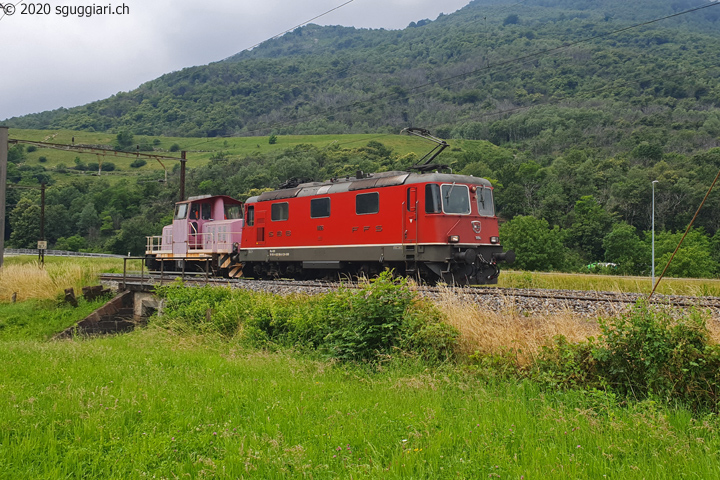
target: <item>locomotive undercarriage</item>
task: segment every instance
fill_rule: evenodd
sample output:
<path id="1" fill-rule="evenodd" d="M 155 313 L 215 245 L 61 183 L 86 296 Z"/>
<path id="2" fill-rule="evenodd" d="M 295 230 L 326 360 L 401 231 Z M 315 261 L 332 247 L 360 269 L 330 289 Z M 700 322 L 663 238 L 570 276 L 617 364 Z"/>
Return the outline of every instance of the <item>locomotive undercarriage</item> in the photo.
<path id="1" fill-rule="evenodd" d="M 452 285 L 497 284 L 499 272 L 498 262 L 514 260 L 499 247 L 485 246 L 411 245 L 340 247 L 324 249 L 299 248 L 257 249 L 245 250 L 236 254 L 207 256 L 203 258 L 163 259 L 147 256 L 146 263 L 150 270 L 173 272 L 206 272 L 210 275 L 229 278 L 255 278 L 264 279 L 287 278 L 302 280 L 365 277 L 371 278 L 386 269 L 392 269 L 396 274 L 415 278 L 423 283 L 434 284 L 442 282 Z"/>
<path id="2" fill-rule="evenodd" d="M 385 269 L 391 269 L 399 275 L 413 277 L 424 283 L 433 284 L 441 282 L 453 285 L 486 284 L 496 284 L 499 273 L 497 262 L 513 260 L 503 253 L 501 247 L 485 246 L 413 245 L 340 247 L 322 250 L 312 249 L 253 249 L 240 253 L 244 277 L 314 279 L 323 278 L 336 279 L 340 276 L 353 277 L 360 276 L 373 277 Z M 328 261 L 328 257 L 338 259 Z"/>

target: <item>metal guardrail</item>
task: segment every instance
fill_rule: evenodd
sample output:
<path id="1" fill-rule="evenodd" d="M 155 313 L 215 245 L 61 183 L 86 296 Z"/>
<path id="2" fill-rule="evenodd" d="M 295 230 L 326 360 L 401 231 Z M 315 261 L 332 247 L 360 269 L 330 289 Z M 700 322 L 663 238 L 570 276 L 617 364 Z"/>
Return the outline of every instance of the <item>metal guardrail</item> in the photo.
<path id="1" fill-rule="evenodd" d="M 45 256 L 57 256 L 80 257 L 101 257 L 122 258 L 126 257 L 124 255 L 108 254 L 99 253 L 77 252 L 57 250 L 45 250 Z M 38 249 L 4 249 L 4 255 L 8 256 L 15 255 L 38 255 Z"/>
<path id="2" fill-rule="evenodd" d="M 172 279 L 179 277 L 184 280 L 187 274 L 194 277 L 204 275 L 206 285 L 209 282 L 212 258 L 211 257 L 200 259 L 194 257 L 190 258 L 186 257 L 176 257 L 167 260 L 162 258 L 154 260 L 160 263 L 160 273 L 155 272 L 156 279 L 153 278 L 151 271 L 147 271 L 147 278 L 145 271 L 145 262 L 148 257 L 136 256 L 134 257 L 128 256 L 123 258 L 123 267 L 122 282 L 119 289 L 125 290 L 127 286 L 128 271 L 127 264 L 129 260 L 142 260 L 140 278 L 140 285 L 145 285 L 146 277 L 149 282 L 156 283 L 152 280 L 158 279 L 160 285 L 163 285 L 164 280 L 167 279 L 164 267 L 165 263 L 181 262 L 181 272 L 178 274 L 172 272 Z M 205 265 L 205 272 L 187 272 L 185 269 L 187 260 L 200 261 L 204 261 Z"/>
<path id="3" fill-rule="evenodd" d="M 184 250 L 188 252 L 195 252 L 199 251 L 210 250 L 214 253 L 220 253 L 232 250 L 234 243 L 233 239 L 242 235 L 242 232 L 218 232 L 198 233 L 194 235 L 194 242 L 184 241 L 185 246 Z M 166 237 L 162 235 L 156 236 L 146 236 L 146 253 L 149 254 L 161 252 L 169 252 L 173 250 L 173 236 Z M 167 250 L 162 249 L 167 246 Z"/>

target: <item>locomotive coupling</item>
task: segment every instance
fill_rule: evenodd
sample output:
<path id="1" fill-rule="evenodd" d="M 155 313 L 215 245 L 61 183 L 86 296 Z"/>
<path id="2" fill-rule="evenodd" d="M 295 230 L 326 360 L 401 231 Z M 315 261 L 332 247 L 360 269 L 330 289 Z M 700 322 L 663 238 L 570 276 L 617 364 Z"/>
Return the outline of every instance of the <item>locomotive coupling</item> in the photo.
<path id="1" fill-rule="evenodd" d="M 494 262 L 506 262 L 511 265 L 515 260 L 516 256 L 514 251 L 510 250 L 509 251 L 500 253 L 493 253 L 492 258 Z"/>

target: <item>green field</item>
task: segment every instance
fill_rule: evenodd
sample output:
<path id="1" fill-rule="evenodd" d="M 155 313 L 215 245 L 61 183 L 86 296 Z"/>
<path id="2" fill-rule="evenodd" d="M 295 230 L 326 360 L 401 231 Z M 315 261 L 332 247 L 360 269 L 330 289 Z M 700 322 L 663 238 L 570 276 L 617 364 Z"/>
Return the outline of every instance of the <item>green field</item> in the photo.
<path id="1" fill-rule="evenodd" d="M 303 144 L 309 144 L 321 148 L 338 146 L 342 148 L 354 148 L 364 146 L 369 141 L 378 140 L 401 156 L 414 152 L 420 157 L 432 148 L 433 144 L 408 135 L 380 134 L 337 135 L 296 135 L 278 136 L 275 144 L 269 144 L 268 137 L 195 138 L 191 137 L 152 137 L 138 135 L 134 137 L 136 143 L 148 143 L 152 145 L 155 140 L 154 151 L 139 152 L 180 158 L 180 151 L 171 152 L 170 148 L 177 143 L 179 150 L 187 151 L 188 169 L 206 164 L 213 155 L 223 152 L 232 157 L 244 157 L 255 154 L 263 154 L 274 151 L 280 151 Z M 56 178 L 62 183 L 64 179 L 85 175 L 90 175 L 97 172 L 69 172 L 61 175 L 53 170 L 60 164 L 70 167 L 75 165 L 74 161 L 77 156 L 85 163 L 113 162 L 116 170 L 102 173 L 111 179 L 129 177 L 162 173 L 164 166 L 170 173 L 175 165 L 173 160 L 162 159 L 162 165 L 158 160 L 146 159 L 148 164 L 139 168 L 131 168 L 130 165 L 135 158 L 118 156 L 111 153 L 103 156 L 92 154 L 71 152 L 48 148 L 39 148 L 35 151 L 26 153 L 27 158 L 24 163 L 31 166 L 42 166 L 51 171 Z M 25 140 L 61 144 L 80 144 L 102 146 L 110 149 L 116 139 L 116 135 L 107 133 L 95 133 L 65 130 L 36 130 L 10 129 L 10 139 Z M 452 140 L 452 147 L 456 149 L 469 148 L 488 143 L 471 140 Z M 46 161 L 41 163 L 39 157 L 45 157 Z"/>
<path id="2" fill-rule="evenodd" d="M 690 412 L 647 402 L 620 407 L 612 397 L 598 392 L 545 392 L 532 382 L 497 379 L 458 367 L 427 368 L 420 364 L 392 362 L 377 368 L 342 366 L 285 352 L 268 353 L 209 338 L 175 336 L 152 329 L 126 335 L 85 341 L 37 342 L 17 341 L 4 343 L 0 353 L 0 478 L 428 478 L 716 478 L 720 475 L 718 423 L 714 416 L 694 417 Z"/>
<path id="3" fill-rule="evenodd" d="M 0 304 L 0 479 L 118 478 L 512 478 L 720 478 L 720 423 L 716 414 L 689 410 L 657 396 L 640 402 L 593 388 L 562 390 L 512 372 L 500 357 L 470 358 L 461 356 L 447 363 L 428 363 L 406 353 L 381 357 L 374 363 L 343 362 L 301 345 L 296 348 L 270 343 L 260 349 L 241 332 L 251 316 L 269 308 L 276 320 L 262 328 L 281 329 L 284 314 L 288 321 L 304 322 L 290 307 L 310 308 L 300 297 L 286 304 L 262 296 L 244 313 L 227 297 L 224 309 L 208 302 L 215 294 L 178 292 L 183 300 L 172 309 L 205 317 L 206 307 L 219 308 L 213 319 L 237 310 L 238 333 L 221 336 L 208 325 L 177 329 L 171 312 L 135 332 L 101 338 L 47 341 L 55 333 L 73 324 L 102 303 L 82 303 L 77 310 L 49 300 Z M 95 267 L 116 269 L 116 264 L 94 259 Z M 13 259 L 14 266 L 37 267 L 26 259 Z M 70 259 L 56 259 L 48 265 L 59 269 Z M 369 300 L 380 292 L 359 295 Z"/>
<path id="4" fill-rule="evenodd" d="M 499 278 L 499 287 L 578 290 L 604 292 L 620 292 L 649 294 L 652 289 L 651 279 L 647 277 L 616 275 L 586 274 L 551 272 L 525 272 L 509 270 L 503 270 Z M 720 279 L 676 278 L 664 277 L 658 285 L 655 293 L 667 295 L 720 296 Z"/>

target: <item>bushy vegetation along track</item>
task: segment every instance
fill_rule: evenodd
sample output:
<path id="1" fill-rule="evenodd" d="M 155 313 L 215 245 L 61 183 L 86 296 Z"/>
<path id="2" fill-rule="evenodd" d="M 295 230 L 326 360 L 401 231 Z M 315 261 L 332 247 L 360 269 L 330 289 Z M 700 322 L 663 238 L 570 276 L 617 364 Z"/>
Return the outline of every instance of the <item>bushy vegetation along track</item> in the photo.
<path id="1" fill-rule="evenodd" d="M 561 313 L 570 313 L 579 317 L 590 318 L 619 314 L 648 295 L 636 293 L 526 288 L 474 287 L 419 286 L 414 287 L 420 296 L 436 300 L 453 297 L 462 302 L 473 303 L 496 312 L 505 312 L 523 315 L 545 315 Z M 338 282 L 271 280 L 229 279 L 207 278 L 200 275 L 193 277 L 185 277 L 184 282 L 190 285 L 227 285 L 237 288 L 281 294 L 301 293 L 306 294 L 323 293 L 340 287 L 355 288 L 354 282 Z M 652 304 L 683 309 L 695 308 L 709 311 L 714 318 L 720 319 L 720 297 L 676 295 L 655 295 L 652 299 Z M 178 275 L 147 275 L 142 276 L 138 275 L 127 275 L 124 280 L 128 283 L 144 283 L 151 284 L 172 282 Z M 102 274 L 101 281 L 106 284 L 119 285 L 123 280 L 123 274 Z"/>

